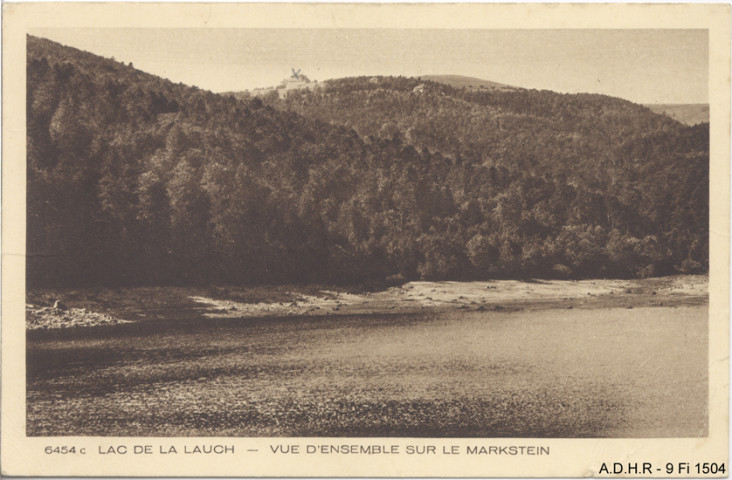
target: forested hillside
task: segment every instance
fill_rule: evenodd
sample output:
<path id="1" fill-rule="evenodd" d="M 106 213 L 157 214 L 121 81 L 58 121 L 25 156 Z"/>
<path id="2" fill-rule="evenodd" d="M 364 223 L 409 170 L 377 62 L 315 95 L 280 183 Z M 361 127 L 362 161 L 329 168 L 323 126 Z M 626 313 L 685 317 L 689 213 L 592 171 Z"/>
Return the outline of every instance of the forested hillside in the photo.
<path id="1" fill-rule="evenodd" d="M 705 271 L 708 267 L 708 123 L 688 128 L 635 104 L 607 97 L 528 91 L 470 91 L 410 78 L 345 79 L 308 91 L 290 93 L 285 100 L 236 99 L 173 83 L 119 63 L 41 39 L 28 37 L 27 90 L 27 277 L 29 285 L 315 282 L 368 282 L 399 275 L 407 279 L 526 277 L 629 277 Z"/>
<path id="2" fill-rule="evenodd" d="M 537 174 L 568 174 L 571 181 L 576 180 L 603 188 L 618 175 L 626 175 L 640 162 L 665 163 L 665 159 L 656 157 L 630 158 L 624 156 L 623 144 L 639 138 L 670 133 L 674 135 L 682 134 L 683 126 L 665 115 L 656 114 L 647 108 L 618 98 L 589 94 L 559 94 L 554 92 L 521 89 L 497 90 L 452 87 L 446 84 L 412 78 L 361 77 L 328 81 L 315 91 L 301 90 L 289 92 L 284 100 L 274 96 L 266 98 L 267 103 L 282 110 L 295 111 L 306 117 L 353 128 L 362 137 L 398 137 L 402 142 L 423 151 L 439 152 L 457 161 L 478 164 L 501 165 Z"/>

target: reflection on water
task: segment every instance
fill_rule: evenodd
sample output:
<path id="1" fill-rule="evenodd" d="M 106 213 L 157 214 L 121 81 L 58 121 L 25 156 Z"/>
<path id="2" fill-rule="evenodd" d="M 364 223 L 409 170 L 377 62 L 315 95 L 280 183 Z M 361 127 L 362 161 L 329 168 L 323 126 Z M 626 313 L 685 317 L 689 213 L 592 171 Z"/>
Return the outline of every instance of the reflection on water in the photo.
<path id="1" fill-rule="evenodd" d="M 449 312 L 426 315 L 368 316 L 168 322 L 150 322 L 132 326 L 28 336 L 28 434 L 161 435 L 415 436 L 642 437 L 706 436 L 707 429 L 707 306 L 701 307 L 513 312 Z"/>

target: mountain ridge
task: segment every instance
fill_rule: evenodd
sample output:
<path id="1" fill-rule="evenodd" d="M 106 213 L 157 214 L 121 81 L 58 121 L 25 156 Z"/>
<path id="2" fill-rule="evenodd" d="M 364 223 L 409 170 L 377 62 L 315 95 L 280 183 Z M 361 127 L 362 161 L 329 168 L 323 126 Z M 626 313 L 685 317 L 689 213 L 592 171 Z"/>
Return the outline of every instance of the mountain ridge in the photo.
<path id="1" fill-rule="evenodd" d="M 687 103 L 677 104 L 662 104 L 654 103 L 652 104 L 643 104 L 648 108 L 657 113 L 666 115 L 686 125 L 691 126 L 702 123 L 709 123 L 709 103 L 701 103 L 691 104 Z"/>

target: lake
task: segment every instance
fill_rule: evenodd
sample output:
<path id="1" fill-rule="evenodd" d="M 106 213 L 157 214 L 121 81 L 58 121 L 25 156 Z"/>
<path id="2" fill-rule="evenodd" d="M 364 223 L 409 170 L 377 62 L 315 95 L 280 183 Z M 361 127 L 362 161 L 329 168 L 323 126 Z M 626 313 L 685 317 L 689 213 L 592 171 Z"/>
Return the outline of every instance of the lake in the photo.
<path id="1" fill-rule="evenodd" d="M 516 437 L 697 437 L 707 435 L 708 306 L 694 306 L 493 312 L 442 311 L 419 314 L 307 317 L 150 321 L 136 324 L 27 333 L 27 434 L 32 435 L 160 436 L 305 436 Z"/>

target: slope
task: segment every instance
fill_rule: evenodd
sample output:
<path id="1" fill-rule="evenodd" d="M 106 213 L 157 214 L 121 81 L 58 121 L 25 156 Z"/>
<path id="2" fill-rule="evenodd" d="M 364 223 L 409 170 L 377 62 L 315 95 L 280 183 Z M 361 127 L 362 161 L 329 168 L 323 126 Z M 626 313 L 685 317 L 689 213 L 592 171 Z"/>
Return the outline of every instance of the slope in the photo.
<path id="1" fill-rule="evenodd" d="M 709 122 L 709 104 L 648 104 L 647 107 L 653 111 L 660 114 L 666 115 L 686 125 L 692 126 L 701 123 L 705 123 Z"/>
<path id="2" fill-rule="evenodd" d="M 355 130 L 363 137 L 391 137 L 395 135 L 418 150 L 426 149 L 476 164 L 485 163 L 546 171 L 560 169 L 570 176 L 583 175 L 587 181 L 605 164 L 619 161 L 612 156 L 617 145 L 632 136 L 667 132 L 680 133 L 682 126 L 668 117 L 656 114 L 644 107 L 621 99 L 591 94 L 559 94 L 552 92 L 520 89 L 506 90 L 477 90 L 406 78 L 361 77 L 324 82 L 323 87 L 312 92 L 299 91 L 290 93 L 286 99 L 270 103 L 278 109 L 295 111 L 307 117 L 347 126 Z M 425 89 L 414 91 L 422 83 Z"/>

